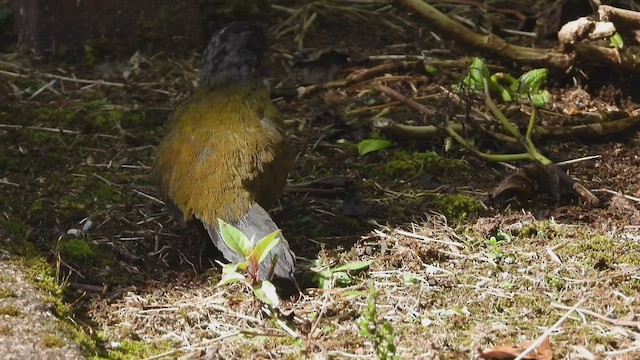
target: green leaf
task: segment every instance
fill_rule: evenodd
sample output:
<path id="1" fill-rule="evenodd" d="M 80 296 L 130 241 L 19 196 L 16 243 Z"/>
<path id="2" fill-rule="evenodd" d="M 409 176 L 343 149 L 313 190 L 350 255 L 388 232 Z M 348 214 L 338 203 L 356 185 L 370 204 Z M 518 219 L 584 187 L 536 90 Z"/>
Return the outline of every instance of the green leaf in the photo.
<path id="1" fill-rule="evenodd" d="M 219 230 L 223 241 L 232 249 L 238 253 L 245 258 L 246 258 L 250 255 L 253 244 L 247 237 L 244 233 L 234 226 L 227 223 L 221 219 L 218 219 L 219 223 Z"/>
<path id="2" fill-rule="evenodd" d="M 610 46 L 618 49 L 622 49 L 624 46 L 624 42 L 622 36 L 620 35 L 621 34 L 617 32 L 612 36 L 610 38 Z"/>
<path id="3" fill-rule="evenodd" d="M 313 280 L 317 287 L 321 289 L 331 289 L 332 287 L 332 282 L 330 278 L 322 277 L 324 276 L 315 275 L 313 276 Z"/>
<path id="4" fill-rule="evenodd" d="M 514 96 L 512 92 L 507 88 L 503 86 L 500 84 L 496 84 L 495 87 L 499 93 L 503 101 L 508 102 L 510 102 L 514 100 Z"/>
<path id="5" fill-rule="evenodd" d="M 228 264 L 224 264 L 222 270 L 223 274 L 229 272 L 237 272 L 238 268 L 240 267 L 240 263 L 230 263 Z"/>
<path id="6" fill-rule="evenodd" d="M 275 308 L 279 307 L 279 298 L 276 291 L 275 286 L 270 282 L 265 280 L 257 284 L 252 287 L 254 294 L 258 300 Z"/>
<path id="7" fill-rule="evenodd" d="M 429 75 L 433 75 L 432 76 L 436 75 L 440 72 L 439 69 L 431 65 L 427 64 L 425 64 L 424 67 L 425 72 Z"/>
<path id="8" fill-rule="evenodd" d="M 335 272 L 334 271 L 333 276 L 334 283 L 340 287 L 344 287 L 348 286 L 353 285 L 354 282 L 352 277 L 346 272 Z"/>
<path id="9" fill-rule="evenodd" d="M 360 155 L 364 155 L 368 153 L 380 150 L 388 147 L 392 145 L 391 141 L 382 139 L 366 139 L 361 141 L 358 145 L 358 150 Z"/>
<path id="10" fill-rule="evenodd" d="M 496 241 L 501 242 L 511 242 L 512 238 L 510 234 L 503 231 L 497 231 L 495 235 L 490 237 L 496 239 Z"/>
<path id="11" fill-rule="evenodd" d="M 490 80 L 490 73 L 483 60 L 479 58 L 474 58 L 471 63 L 469 67 L 469 71 L 467 75 L 463 81 L 468 85 L 473 88 L 477 90 L 482 90 L 484 87 L 484 79 Z"/>
<path id="12" fill-rule="evenodd" d="M 258 241 L 255 246 L 252 254 L 256 259 L 258 264 L 260 264 L 268 254 L 274 246 L 276 246 L 281 239 L 277 236 L 280 230 L 276 230 Z"/>
<path id="13" fill-rule="evenodd" d="M 538 69 L 533 69 L 521 75 L 517 82 L 511 85 L 511 88 L 515 91 L 517 91 L 521 94 L 534 93 L 538 93 L 546 81 L 548 70 L 544 68 Z"/>
<path id="14" fill-rule="evenodd" d="M 249 265 L 245 262 L 241 262 L 237 263 L 233 263 L 225 264 L 223 266 L 223 274 L 226 272 L 237 272 L 238 270 L 245 271 L 247 270 L 248 266 Z"/>
<path id="15" fill-rule="evenodd" d="M 221 280 L 217 284 L 216 286 L 220 286 L 244 280 L 246 278 L 235 270 L 238 268 L 238 264 L 226 264 L 223 268 L 223 272 Z"/>
<path id="16" fill-rule="evenodd" d="M 333 281 L 332 276 L 333 272 L 330 269 L 326 268 L 323 270 L 315 273 L 313 277 L 313 280 L 319 288 L 324 289 L 329 289 L 333 287 Z"/>
<path id="17" fill-rule="evenodd" d="M 542 107 L 550 102 L 550 97 L 549 93 L 545 90 L 545 91 L 535 94 L 531 96 L 531 101 L 534 106 L 538 108 Z"/>
<path id="18" fill-rule="evenodd" d="M 340 295 L 342 298 L 355 297 L 361 297 L 366 295 L 367 294 L 363 291 L 359 290 L 349 290 L 351 291 L 346 291 L 340 294 Z"/>
<path id="19" fill-rule="evenodd" d="M 504 86 L 510 86 L 519 80 L 516 79 L 511 75 L 507 73 L 496 73 L 495 76 L 496 77 L 492 76 L 492 79 L 498 82 Z"/>
<path id="20" fill-rule="evenodd" d="M 370 266 L 371 262 L 372 261 L 354 261 L 356 262 L 351 262 L 337 267 L 333 269 L 334 272 L 345 271 L 349 271 L 362 270 Z"/>
<path id="21" fill-rule="evenodd" d="M 405 273 L 403 277 L 403 281 L 407 284 L 416 284 L 420 283 L 420 280 L 421 278 L 411 273 Z"/>
<path id="22" fill-rule="evenodd" d="M 336 285 L 342 287 L 351 285 L 354 283 L 353 278 L 349 275 L 348 271 L 358 271 L 367 268 L 371 263 L 371 261 L 357 261 L 345 264 L 332 269 L 330 268 L 324 268 L 321 270 L 316 272 L 312 280 L 317 284 L 319 288 L 326 289 L 334 288 Z"/>

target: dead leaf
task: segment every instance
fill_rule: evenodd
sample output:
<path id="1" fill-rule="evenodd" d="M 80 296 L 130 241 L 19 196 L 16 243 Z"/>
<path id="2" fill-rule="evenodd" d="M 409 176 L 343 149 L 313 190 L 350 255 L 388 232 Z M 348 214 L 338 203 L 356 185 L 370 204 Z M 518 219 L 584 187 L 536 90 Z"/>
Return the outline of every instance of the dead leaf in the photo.
<path id="1" fill-rule="evenodd" d="M 512 360 L 519 356 L 522 352 L 528 348 L 534 341 L 527 341 L 512 345 L 502 345 L 486 350 L 479 349 L 480 355 L 475 359 L 478 360 L 482 359 L 487 360 Z M 523 357 L 524 360 L 552 360 L 552 351 L 548 336 L 538 347 Z"/>
<path id="2" fill-rule="evenodd" d="M 517 170 L 501 181 L 491 194 L 493 201 L 497 203 L 502 203 L 514 197 L 521 201 L 530 200 L 538 194 L 542 192 L 547 192 L 555 198 L 559 198 L 559 192 L 558 177 L 546 168 L 537 163 L 531 163 Z"/>

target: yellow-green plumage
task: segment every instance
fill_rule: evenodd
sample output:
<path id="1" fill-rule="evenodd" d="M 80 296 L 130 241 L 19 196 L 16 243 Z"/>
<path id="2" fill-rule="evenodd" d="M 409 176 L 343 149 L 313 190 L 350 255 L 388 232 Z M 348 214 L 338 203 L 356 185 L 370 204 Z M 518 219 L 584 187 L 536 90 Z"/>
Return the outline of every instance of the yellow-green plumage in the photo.
<path id="1" fill-rule="evenodd" d="M 282 131 L 282 127 L 265 87 L 260 81 L 250 85 L 236 85 L 214 90 L 199 90 L 187 101 L 179 106 L 171 117 L 166 138 L 160 143 L 154 166 L 158 186 L 188 220 L 194 216 L 204 222 L 216 224 L 218 218 L 231 222 L 239 219 L 255 201 L 264 208 L 270 208 L 278 199 L 286 182 L 292 159 L 292 153 Z"/>

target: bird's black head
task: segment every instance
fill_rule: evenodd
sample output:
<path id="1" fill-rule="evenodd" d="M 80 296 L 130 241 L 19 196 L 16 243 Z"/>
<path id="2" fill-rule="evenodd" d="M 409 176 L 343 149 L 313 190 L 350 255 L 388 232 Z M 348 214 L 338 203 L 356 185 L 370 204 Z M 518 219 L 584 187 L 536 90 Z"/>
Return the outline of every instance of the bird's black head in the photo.
<path id="1" fill-rule="evenodd" d="M 213 88 L 253 79 L 256 75 L 261 62 L 265 46 L 265 33 L 258 28 L 245 23 L 232 23 L 218 31 L 213 35 L 205 51 L 200 86 L 206 88 Z"/>

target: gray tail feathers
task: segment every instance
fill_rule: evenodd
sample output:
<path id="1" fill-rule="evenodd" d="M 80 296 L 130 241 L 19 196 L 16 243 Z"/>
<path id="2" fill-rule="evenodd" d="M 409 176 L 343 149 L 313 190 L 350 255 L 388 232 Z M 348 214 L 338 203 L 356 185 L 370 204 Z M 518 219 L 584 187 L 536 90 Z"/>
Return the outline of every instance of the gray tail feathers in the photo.
<path id="1" fill-rule="evenodd" d="M 270 252 L 260 265 L 259 274 L 260 280 L 265 280 L 271 270 L 273 261 L 277 261 L 274 270 L 275 275 L 283 278 L 294 279 L 295 263 L 295 255 L 289 248 L 289 244 L 281 233 L 277 236 L 281 239 L 278 243 Z M 244 233 L 249 239 L 253 238 L 254 242 L 279 229 L 269 215 L 259 204 L 254 204 L 241 219 L 229 223 L 236 227 Z M 240 255 L 226 245 L 220 236 L 218 230 L 218 224 L 213 224 L 203 223 L 209 234 L 214 244 L 223 254 L 228 261 L 235 263 L 246 260 Z"/>

